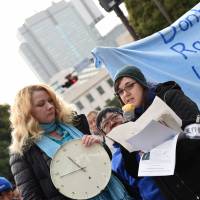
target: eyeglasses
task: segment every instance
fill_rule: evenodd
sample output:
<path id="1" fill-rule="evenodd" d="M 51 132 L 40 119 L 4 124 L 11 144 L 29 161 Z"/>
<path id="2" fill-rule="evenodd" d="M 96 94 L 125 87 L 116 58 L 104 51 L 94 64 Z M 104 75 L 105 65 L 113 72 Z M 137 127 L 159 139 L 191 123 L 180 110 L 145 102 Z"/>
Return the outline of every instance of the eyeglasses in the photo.
<path id="1" fill-rule="evenodd" d="M 102 120 L 101 126 L 101 130 L 106 133 L 107 131 L 110 126 L 111 122 L 116 122 L 120 120 L 121 120 L 122 116 L 122 115 L 117 113 L 113 113 L 112 115 L 107 118 L 103 121 Z"/>
<path id="2" fill-rule="evenodd" d="M 123 89 L 119 89 L 116 93 L 116 95 L 121 96 L 123 95 L 125 91 L 128 92 L 134 88 L 134 85 L 138 82 L 130 82 L 128 83 L 127 83 Z"/>

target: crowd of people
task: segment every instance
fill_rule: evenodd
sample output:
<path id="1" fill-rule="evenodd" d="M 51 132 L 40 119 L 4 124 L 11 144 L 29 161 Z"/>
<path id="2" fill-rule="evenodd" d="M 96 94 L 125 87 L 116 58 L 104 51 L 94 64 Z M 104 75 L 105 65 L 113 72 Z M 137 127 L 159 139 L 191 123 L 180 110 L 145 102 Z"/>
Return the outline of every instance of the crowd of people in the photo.
<path id="1" fill-rule="evenodd" d="M 138 172 L 139 162 L 142 155 L 142 151 L 136 151 L 131 153 L 118 143 L 105 136 L 116 127 L 126 122 L 121 108 L 113 107 L 107 107 L 98 112 L 94 111 L 89 112 L 87 117 L 83 114 L 77 114 L 68 103 L 64 102 L 50 87 L 44 84 L 38 84 L 25 87 L 19 91 L 11 108 L 11 114 L 10 119 L 12 130 L 12 142 L 10 146 L 10 164 L 15 183 L 21 194 L 21 199 L 29 200 L 59 200 L 70 199 L 59 192 L 52 182 L 50 172 L 50 167 L 51 161 L 57 150 L 50 144 L 55 144 L 59 147 L 68 142 L 74 139 L 81 139 L 84 146 L 89 149 L 93 144 L 100 143 L 110 156 L 111 162 L 112 174 L 109 182 L 103 191 L 90 199 L 109 200 L 117 200 L 121 199 L 136 200 L 191 200 L 200 199 L 200 185 L 198 181 L 200 177 L 199 169 L 200 165 L 200 159 L 198 155 L 200 151 L 200 140 L 194 136 L 190 137 L 183 130 L 196 123 L 196 119 L 200 112 L 196 103 L 186 96 L 179 85 L 175 81 L 170 81 L 163 83 L 153 84 L 149 83 L 140 69 L 134 66 L 123 66 L 117 73 L 114 78 L 114 92 L 123 106 L 126 104 L 133 104 L 135 108 L 133 121 L 137 120 L 148 108 L 152 103 L 156 96 L 160 97 L 182 120 L 182 127 L 183 132 L 177 143 L 176 152 L 176 163 L 174 175 L 167 176 L 145 177 L 139 177 Z M 13 197 L 4 198 L 5 194 L 12 196 L 13 190 L 12 184 L 6 178 L 0 178 L 0 199 L 17 199 Z"/>

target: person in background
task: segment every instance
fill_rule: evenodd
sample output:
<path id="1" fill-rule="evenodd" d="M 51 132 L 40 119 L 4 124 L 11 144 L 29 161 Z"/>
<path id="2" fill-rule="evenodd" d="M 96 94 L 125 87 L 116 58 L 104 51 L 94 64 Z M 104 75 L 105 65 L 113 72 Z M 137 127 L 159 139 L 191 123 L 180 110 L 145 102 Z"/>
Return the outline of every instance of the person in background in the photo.
<path id="1" fill-rule="evenodd" d="M 101 110 L 98 114 L 96 118 L 96 126 L 99 132 L 100 132 L 106 135 L 115 127 L 119 125 L 124 123 L 123 113 L 121 109 L 116 107 L 105 107 L 105 108 Z"/>
<path id="2" fill-rule="evenodd" d="M 115 150 L 113 143 L 114 145 L 114 142 L 110 139 L 106 137 L 105 137 L 113 128 L 123 123 L 124 123 L 123 113 L 121 109 L 116 107 L 106 107 L 100 111 L 97 116 L 96 121 L 96 125 L 99 135 L 103 136 L 103 139 L 106 144 L 110 149 L 113 154 Z M 107 120 L 107 118 L 109 119 L 111 120 Z"/>
<path id="3" fill-rule="evenodd" d="M 98 112 L 96 111 L 91 111 L 87 114 L 87 118 L 91 134 L 95 135 L 99 135 L 98 132 L 98 130 L 96 126 L 96 119 Z"/>
<path id="4" fill-rule="evenodd" d="M 51 160 L 56 151 L 53 147 L 64 144 L 69 141 L 75 139 L 82 138 L 83 145 L 86 145 L 87 141 L 85 139 L 84 134 L 88 134 L 90 133 L 88 124 L 85 115 L 77 115 L 68 104 L 63 101 L 50 87 L 44 84 L 38 84 L 36 85 L 32 85 L 22 88 L 17 94 L 14 103 L 11 107 L 11 113 L 10 118 L 12 129 L 12 143 L 10 146 L 10 160 L 11 170 L 18 188 L 22 196 L 26 200 L 64 200 L 69 198 L 62 195 L 53 185 L 50 174 L 50 166 Z M 112 175 L 109 182 L 104 191 L 91 200 L 117 200 L 123 197 L 124 200 L 132 200 L 122 184 L 114 175 Z M 89 141 L 95 143 L 97 139 L 93 138 Z"/>
<path id="5" fill-rule="evenodd" d="M 122 106 L 130 103 L 134 105 L 135 109 L 135 120 L 139 118 L 151 104 L 156 96 L 160 97 L 182 120 L 182 128 L 183 130 L 189 126 L 196 123 L 196 119 L 199 113 L 198 105 L 188 97 L 184 93 L 179 85 L 175 81 L 170 81 L 154 85 L 147 83 L 146 78 L 139 68 L 132 66 L 125 66 L 118 71 L 114 78 L 114 87 L 115 93 L 121 102 Z M 200 186 L 199 182 L 200 178 L 200 157 L 198 156 L 200 153 L 200 140 L 195 138 L 188 138 L 185 133 L 185 137 L 181 137 L 178 141 L 176 151 L 176 165 L 174 175 L 170 176 L 154 177 L 153 180 L 156 183 L 167 200 L 189 200 L 200 199 Z M 140 157 L 139 153 L 137 152 L 130 153 L 124 149 L 121 150 L 125 168 L 131 177 L 137 178 L 138 170 L 138 157 Z"/>
<path id="6" fill-rule="evenodd" d="M 106 144 L 110 151 L 109 150 L 109 155 L 111 155 L 113 150 L 113 143 L 112 141 L 107 139 L 108 138 L 103 137 L 102 133 L 101 133 L 97 127 L 97 121 L 96 121 L 98 113 L 97 111 L 90 111 L 87 115 L 87 119 L 89 124 L 90 130 L 93 136 L 94 134 L 98 141 L 98 138 L 100 139 L 99 141 L 104 142 Z"/>
<path id="7" fill-rule="evenodd" d="M 138 200 L 142 199 L 147 200 L 159 200 L 164 199 L 157 186 L 151 177 L 141 177 L 135 178 L 129 174 L 125 168 L 125 165 L 122 154 L 122 149 L 123 147 L 119 144 L 115 142 L 113 144 L 112 165 L 112 170 L 122 179 L 125 184 L 127 184 L 131 194 Z M 100 111 L 97 116 L 97 127 L 102 134 L 106 136 L 112 129 L 124 123 L 125 123 L 122 110 L 120 108 L 114 107 L 107 107 Z M 105 138 L 108 140 L 110 139 Z"/>

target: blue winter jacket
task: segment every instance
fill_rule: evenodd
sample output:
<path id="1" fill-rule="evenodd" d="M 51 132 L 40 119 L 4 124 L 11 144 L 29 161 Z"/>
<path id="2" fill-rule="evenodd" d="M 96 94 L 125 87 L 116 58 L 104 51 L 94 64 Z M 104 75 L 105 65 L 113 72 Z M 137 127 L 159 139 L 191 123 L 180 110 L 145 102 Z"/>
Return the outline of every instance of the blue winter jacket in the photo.
<path id="1" fill-rule="evenodd" d="M 136 179 L 129 175 L 124 166 L 124 162 L 122 156 L 120 145 L 115 143 L 113 146 L 114 146 L 114 152 L 112 156 L 112 170 L 118 174 L 121 179 L 125 182 L 134 190 L 137 188 L 138 188 L 140 194 L 141 195 L 137 197 L 137 200 L 165 200 L 159 189 L 156 185 L 154 181 L 151 177 L 144 177 L 138 178 Z M 137 154 L 137 159 L 139 163 L 139 154 Z"/>

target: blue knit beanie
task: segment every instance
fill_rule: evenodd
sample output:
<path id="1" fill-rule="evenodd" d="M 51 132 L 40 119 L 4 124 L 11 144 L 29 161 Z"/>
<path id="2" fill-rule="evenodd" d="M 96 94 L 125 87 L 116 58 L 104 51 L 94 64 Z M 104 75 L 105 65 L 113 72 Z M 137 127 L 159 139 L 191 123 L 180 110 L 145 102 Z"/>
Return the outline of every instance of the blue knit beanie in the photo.
<path id="1" fill-rule="evenodd" d="M 12 185 L 6 178 L 2 177 L 0 177 L 0 193 L 8 190 L 12 190 L 13 189 Z"/>

